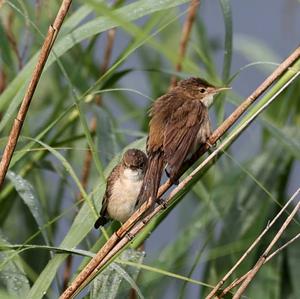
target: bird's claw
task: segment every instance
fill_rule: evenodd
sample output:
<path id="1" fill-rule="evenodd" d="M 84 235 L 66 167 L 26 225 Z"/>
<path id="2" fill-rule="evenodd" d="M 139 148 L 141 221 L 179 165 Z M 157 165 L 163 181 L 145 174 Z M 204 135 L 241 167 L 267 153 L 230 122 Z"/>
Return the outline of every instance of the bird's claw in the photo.
<path id="1" fill-rule="evenodd" d="M 216 144 L 212 144 L 208 141 L 206 141 L 206 145 L 207 145 L 209 149 L 215 149 L 216 148 Z"/>
<path id="2" fill-rule="evenodd" d="M 179 180 L 178 179 L 172 182 L 172 183 L 177 186 L 179 185 Z"/>
<path id="3" fill-rule="evenodd" d="M 177 186 L 179 185 L 179 180 L 178 179 L 173 181 L 169 172 L 165 167 L 165 172 L 167 177 L 171 180 L 172 180 L 172 183 Z"/>
<path id="4" fill-rule="evenodd" d="M 126 236 L 130 242 L 133 238 L 133 235 L 129 232 L 125 234 L 127 235 Z"/>
<path id="5" fill-rule="evenodd" d="M 167 209 L 167 204 L 165 200 L 161 198 L 159 198 L 156 200 L 157 204 L 161 205 L 163 208 L 163 209 Z"/>

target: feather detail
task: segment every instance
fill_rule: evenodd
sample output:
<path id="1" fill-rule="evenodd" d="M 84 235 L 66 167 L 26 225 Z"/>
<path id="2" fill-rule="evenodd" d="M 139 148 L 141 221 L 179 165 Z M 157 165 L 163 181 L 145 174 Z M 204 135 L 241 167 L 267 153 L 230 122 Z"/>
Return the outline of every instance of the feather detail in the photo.
<path id="1" fill-rule="evenodd" d="M 157 151 L 157 152 L 148 156 L 148 167 L 146 171 L 142 186 L 139 194 L 138 199 L 136 206 L 138 208 L 151 197 L 152 202 L 154 203 L 156 199 L 157 193 L 159 187 L 162 174 L 164 166 L 163 154 L 161 151 Z"/>

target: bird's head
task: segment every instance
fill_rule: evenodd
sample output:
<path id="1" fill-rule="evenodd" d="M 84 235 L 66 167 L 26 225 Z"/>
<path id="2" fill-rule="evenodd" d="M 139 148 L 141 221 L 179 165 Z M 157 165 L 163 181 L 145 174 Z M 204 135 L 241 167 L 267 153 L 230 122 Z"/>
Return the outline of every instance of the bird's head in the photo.
<path id="1" fill-rule="evenodd" d="M 147 164 L 147 157 L 143 151 L 136 149 L 130 149 L 126 151 L 123 156 L 122 163 L 125 168 L 129 168 L 133 170 L 137 170 L 139 169 L 145 171 Z"/>
<path id="2" fill-rule="evenodd" d="M 200 78 L 194 77 L 192 77 L 187 79 L 179 81 L 176 87 L 182 89 L 184 93 L 188 94 L 190 97 L 196 100 L 200 100 L 206 107 L 209 107 L 213 101 L 215 95 L 222 91 L 230 89 L 229 87 L 216 87 L 212 85 L 206 81 Z"/>

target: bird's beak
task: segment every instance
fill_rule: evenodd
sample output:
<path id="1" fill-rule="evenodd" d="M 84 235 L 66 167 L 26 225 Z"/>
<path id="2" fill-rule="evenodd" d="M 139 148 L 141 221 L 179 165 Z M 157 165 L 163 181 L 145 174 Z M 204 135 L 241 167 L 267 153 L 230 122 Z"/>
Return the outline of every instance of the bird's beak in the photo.
<path id="1" fill-rule="evenodd" d="M 221 92 L 221 91 L 233 89 L 230 87 L 221 87 L 219 88 L 218 88 L 214 91 L 217 93 Z"/>

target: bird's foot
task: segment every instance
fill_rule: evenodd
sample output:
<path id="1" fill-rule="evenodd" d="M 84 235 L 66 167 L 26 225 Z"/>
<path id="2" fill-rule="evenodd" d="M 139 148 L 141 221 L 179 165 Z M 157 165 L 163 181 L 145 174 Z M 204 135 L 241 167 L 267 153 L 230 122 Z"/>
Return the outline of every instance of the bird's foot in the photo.
<path id="1" fill-rule="evenodd" d="M 208 141 L 205 142 L 208 147 L 209 150 L 215 149 L 216 148 L 216 144 L 212 144 Z"/>
<path id="2" fill-rule="evenodd" d="M 125 234 L 127 235 L 126 236 L 129 241 L 132 241 L 133 237 L 133 235 L 129 232 Z"/>
<path id="3" fill-rule="evenodd" d="M 216 143 L 212 144 L 208 141 L 207 140 L 205 144 L 208 146 L 208 151 L 210 155 L 217 147 Z"/>
<path id="4" fill-rule="evenodd" d="M 161 205 L 163 209 L 167 209 L 167 204 L 165 200 L 161 198 L 158 198 L 156 201 L 157 204 Z"/>
<path id="5" fill-rule="evenodd" d="M 172 181 L 173 184 L 177 186 L 178 186 L 180 182 L 179 183 L 179 179 L 175 179 L 177 180 Z"/>
<path id="6" fill-rule="evenodd" d="M 168 170 L 167 169 L 166 167 L 165 172 L 166 174 L 169 179 L 172 180 L 172 183 L 177 186 L 179 185 L 179 180 L 178 179 L 173 181 L 171 176 Z"/>

